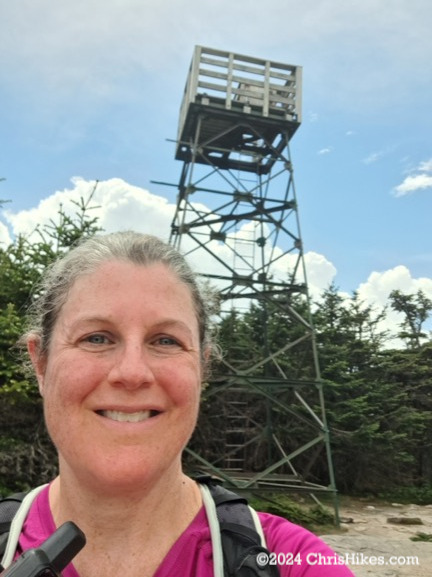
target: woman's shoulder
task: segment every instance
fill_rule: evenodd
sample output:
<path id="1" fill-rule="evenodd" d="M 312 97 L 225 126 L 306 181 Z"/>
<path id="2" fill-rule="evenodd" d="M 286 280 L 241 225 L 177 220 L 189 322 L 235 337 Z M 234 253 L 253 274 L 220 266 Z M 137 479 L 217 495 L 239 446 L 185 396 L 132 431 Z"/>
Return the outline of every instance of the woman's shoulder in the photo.
<path id="1" fill-rule="evenodd" d="M 258 512 L 258 516 L 260 520 L 270 554 L 270 562 L 277 564 L 280 570 L 281 577 L 325 577 L 351 577 L 353 574 L 345 564 L 344 559 L 329 547 L 325 542 L 312 532 L 279 516 L 266 513 Z"/>

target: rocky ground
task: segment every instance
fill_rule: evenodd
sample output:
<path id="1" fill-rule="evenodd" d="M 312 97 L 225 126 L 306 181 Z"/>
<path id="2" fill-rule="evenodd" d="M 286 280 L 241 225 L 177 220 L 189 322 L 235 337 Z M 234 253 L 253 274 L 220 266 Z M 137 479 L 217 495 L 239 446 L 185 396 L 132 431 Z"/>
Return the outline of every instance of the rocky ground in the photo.
<path id="1" fill-rule="evenodd" d="M 432 537 L 432 506 L 402 505 L 395 503 L 382 503 L 354 500 L 343 501 L 341 508 L 341 531 L 336 534 L 321 535 L 323 539 L 336 551 L 345 558 L 356 577 L 430 577 L 432 573 L 432 542 L 414 541 L 410 539 L 421 533 Z"/>

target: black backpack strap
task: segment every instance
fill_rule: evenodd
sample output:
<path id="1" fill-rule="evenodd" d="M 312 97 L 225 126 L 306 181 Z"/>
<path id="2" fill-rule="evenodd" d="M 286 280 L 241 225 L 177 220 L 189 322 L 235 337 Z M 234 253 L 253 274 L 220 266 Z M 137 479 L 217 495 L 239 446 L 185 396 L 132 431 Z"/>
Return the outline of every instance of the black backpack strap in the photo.
<path id="1" fill-rule="evenodd" d="M 270 556 L 269 552 L 263 545 L 254 520 L 246 499 L 223 487 L 210 477 L 203 476 L 195 479 L 200 483 L 204 483 L 208 488 L 215 503 L 217 516 L 220 528 L 223 556 L 225 577 L 279 577 L 278 566 L 259 563 L 263 558 L 268 560 Z"/>
<path id="2" fill-rule="evenodd" d="M 6 524 L 5 527 L 6 531 L 3 535 L 3 551 L 0 563 L 7 568 L 12 563 L 23 525 L 34 500 L 37 496 L 48 484 L 43 484 L 25 493 L 20 493 L 12 495 L 2 501 L 2 507 L 4 507 L 3 516 L 0 510 L 0 521 Z"/>
<path id="3" fill-rule="evenodd" d="M 0 559 L 3 556 L 8 538 L 11 523 L 23 500 L 26 494 L 24 491 L 20 493 L 16 493 L 0 500 Z M 2 569 L 0 564 L 0 570 Z"/>

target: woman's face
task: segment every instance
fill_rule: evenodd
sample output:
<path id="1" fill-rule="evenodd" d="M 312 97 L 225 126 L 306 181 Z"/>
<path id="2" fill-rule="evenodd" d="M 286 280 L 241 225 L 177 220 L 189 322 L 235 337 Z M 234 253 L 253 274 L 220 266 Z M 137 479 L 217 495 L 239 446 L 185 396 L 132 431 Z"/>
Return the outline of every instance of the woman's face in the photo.
<path id="1" fill-rule="evenodd" d="M 144 484 L 160 477 L 165 471 L 180 469 L 180 456 L 195 426 L 198 412 L 201 382 L 201 361 L 198 325 L 190 291 L 162 263 L 145 267 L 119 261 L 103 263 L 94 273 L 80 277 L 73 286 L 55 324 L 47 357 L 38 359 L 36 344 L 30 343 L 29 348 L 37 373 L 40 388 L 44 401 L 46 424 L 59 453 L 61 474 L 70 474 L 80 481 L 97 487 L 123 490 Z"/>

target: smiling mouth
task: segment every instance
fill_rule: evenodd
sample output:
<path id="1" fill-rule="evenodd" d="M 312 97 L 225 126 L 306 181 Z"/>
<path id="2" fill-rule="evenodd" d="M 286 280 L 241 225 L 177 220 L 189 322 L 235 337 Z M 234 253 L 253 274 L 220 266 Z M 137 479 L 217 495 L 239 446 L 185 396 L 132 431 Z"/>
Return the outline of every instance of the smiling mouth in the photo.
<path id="1" fill-rule="evenodd" d="M 106 418 L 119 422 L 137 423 L 142 422 L 161 413 L 155 410 L 149 410 L 141 411 L 130 413 L 120 411 L 112 410 L 100 410 L 96 413 Z"/>

